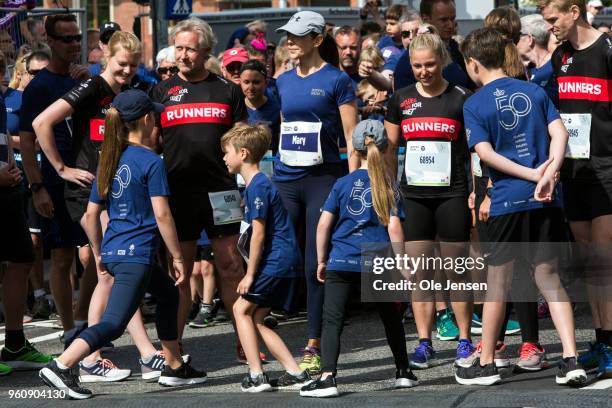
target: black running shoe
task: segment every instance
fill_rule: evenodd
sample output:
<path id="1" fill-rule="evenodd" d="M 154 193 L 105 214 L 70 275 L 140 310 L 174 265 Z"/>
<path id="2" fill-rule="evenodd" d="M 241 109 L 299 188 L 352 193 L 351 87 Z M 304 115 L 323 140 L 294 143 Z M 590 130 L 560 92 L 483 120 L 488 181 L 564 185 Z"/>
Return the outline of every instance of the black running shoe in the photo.
<path id="1" fill-rule="evenodd" d="M 241 386 L 241 391 L 251 393 L 256 393 L 268 391 L 272 389 L 272 387 L 269 381 L 267 374 L 263 373 L 257 375 L 257 376 L 254 380 L 251 376 L 248 372 L 242 381 Z"/>
<path id="2" fill-rule="evenodd" d="M 207 376 L 205 372 L 196 370 L 187 363 L 183 363 L 178 369 L 172 369 L 169 365 L 164 365 L 163 369 L 158 381 L 159 385 L 170 386 L 178 386 L 198 384 L 203 383 L 207 380 Z"/>
<path id="3" fill-rule="evenodd" d="M 278 319 L 270 314 L 265 317 L 263 322 L 265 326 L 271 329 L 273 329 L 277 327 L 278 325 Z"/>
<path id="4" fill-rule="evenodd" d="M 500 382 L 501 378 L 497 370 L 495 363 L 491 363 L 484 366 L 480 366 L 480 358 L 476 358 L 470 367 L 458 367 L 456 371 L 455 376 L 457 383 L 464 385 L 492 385 Z"/>
<path id="5" fill-rule="evenodd" d="M 197 328 L 204 328 L 213 325 L 213 306 L 207 304 L 201 303 L 199 307 L 199 311 L 189 324 L 190 327 Z"/>
<path id="6" fill-rule="evenodd" d="M 272 387 L 282 388 L 286 388 L 293 389 L 300 388 L 309 384 L 313 381 L 308 372 L 309 371 L 304 370 L 300 375 L 296 376 L 286 372 L 277 379 L 271 381 Z"/>
<path id="7" fill-rule="evenodd" d="M 403 369 L 401 370 L 397 370 L 396 373 L 395 388 L 410 388 L 419 385 L 418 379 L 411 370 Z"/>
<path id="8" fill-rule="evenodd" d="M 92 397 L 92 392 L 88 389 L 84 388 L 80 386 L 76 372 L 74 369 L 67 369 L 63 370 L 58 367 L 56 362 L 54 359 L 39 371 L 39 376 L 45 384 L 52 388 L 65 392 L 67 398 L 74 399 L 86 399 Z"/>
<path id="9" fill-rule="evenodd" d="M 340 395 L 337 386 L 336 381 L 334 376 L 331 375 L 323 380 L 320 379 L 312 382 L 309 384 L 301 388 L 300 392 L 300 396 L 305 397 L 325 398 L 326 397 L 336 397 Z"/>
<path id="10" fill-rule="evenodd" d="M 570 358 L 564 358 L 559 362 L 557 375 L 556 376 L 556 383 L 560 385 L 579 386 L 584 384 L 587 380 L 587 376 L 585 371 L 577 361 L 575 356 Z"/>

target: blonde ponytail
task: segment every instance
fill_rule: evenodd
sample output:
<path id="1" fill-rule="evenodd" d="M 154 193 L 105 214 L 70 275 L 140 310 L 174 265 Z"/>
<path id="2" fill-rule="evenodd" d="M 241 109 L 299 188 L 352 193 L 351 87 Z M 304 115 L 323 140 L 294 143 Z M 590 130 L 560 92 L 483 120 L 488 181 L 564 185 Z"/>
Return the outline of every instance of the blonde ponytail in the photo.
<path id="1" fill-rule="evenodd" d="M 389 225 L 391 213 L 396 211 L 395 192 L 393 187 L 393 183 L 386 170 L 383 161 L 382 154 L 371 137 L 366 136 L 365 140 L 365 144 L 367 148 L 367 159 L 368 173 L 370 178 L 372 199 L 375 211 L 381 224 L 385 226 Z"/>

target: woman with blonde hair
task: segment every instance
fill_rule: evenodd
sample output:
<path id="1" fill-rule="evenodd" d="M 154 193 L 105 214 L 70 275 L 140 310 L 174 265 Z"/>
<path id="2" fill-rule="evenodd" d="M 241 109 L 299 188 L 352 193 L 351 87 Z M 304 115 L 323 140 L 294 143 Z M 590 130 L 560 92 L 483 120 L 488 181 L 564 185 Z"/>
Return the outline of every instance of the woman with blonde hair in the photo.
<path id="1" fill-rule="evenodd" d="M 41 148 L 59 175 L 67 181 L 64 196 L 69 214 L 74 221 L 78 221 L 84 226 L 86 211 L 94 177 L 96 173 L 105 135 L 105 117 L 115 97 L 123 88 L 128 87 L 137 70 L 141 58 L 142 48 L 140 41 L 132 33 L 117 31 L 110 38 L 105 57 L 107 64 L 103 72 L 78 85 L 40 114 L 33 123 Z M 140 312 L 138 310 L 128 326 L 128 330 L 132 336 L 141 356 L 140 362 L 143 379 L 159 378 L 164 359 L 151 343 L 146 333 Z M 103 359 L 98 349 L 93 349 L 91 355 L 87 357 L 79 364 L 81 382 L 119 381 L 128 377 L 132 371 L 117 369 L 109 360 Z M 110 274 L 98 269 L 98 282 L 91 299 L 88 316 L 88 325 L 92 326 L 99 322 L 106 307 L 114 279 Z M 72 117 L 72 143 L 73 163 L 64 163 L 59 154 L 54 140 L 53 125 Z M 79 334 L 75 333 L 72 338 L 66 339 L 66 347 Z"/>

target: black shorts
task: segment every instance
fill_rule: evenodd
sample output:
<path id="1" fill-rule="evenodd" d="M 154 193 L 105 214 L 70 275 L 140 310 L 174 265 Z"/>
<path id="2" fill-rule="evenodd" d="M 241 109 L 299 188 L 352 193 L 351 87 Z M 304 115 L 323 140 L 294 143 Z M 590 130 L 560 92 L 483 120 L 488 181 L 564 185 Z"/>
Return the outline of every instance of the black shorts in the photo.
<path id="1" fill-rule="evenodd" d="M 4 188 L 0 189 L 0 223 L 1 227 L 0 238 L 0 262 L 29 263 L 34 261 L 35 256 L 31 237 L 28 230 L 26 214 L 24 206 L 24 192 L 22 186 L 13 188 Z"/>
<path id="2" fill-rule="evenodd" d="M 263 274 L 256 275 L 256 277 L 248 293 L 242 296 L 244 299 L 261 307 L 267 307 L 289 311 L 293 311 L 293 302 L 299 287 L 300 278 L 281 278 Z"/>
<path id="3" fill-rule="evenodd" d="M 612 186 L 601 184 L 595 184 L 585 183 L 574 180 L 564 180 L 562 184 L 565 212 L 569 221 L 589 221 L 601 216 L 612 214 Z"/>
<path id="4" fill-rule="evenodd" d="M 178 237 L 180 242 L 191 241 L 197 241 L 200 237 L 202 230 L 205 229 L 209 239 L 219 238 L 238 234 L 240 227 L 240 221 L 229 224 L 219 225 L 214 225 L 213 213 L 208 193 L 204 192 L 173 192 L 169 198 L 169 202 L 176 226 Z"/>
<path id="5" fill-rule="evenodd" d="M 198 245 L 197 248 L 195 258 L 194 260 L 197 262 L 202 261 L 210 261 L 210 262 L 214 261 L 214 256 L 211 245 Z"/>
<path id="6" fill-rule="evenodd" d="M 568 242 L 568 232 L 562 208 L 548 207 L 490 217 L 487 222 L 488 237 L 491 243 L 489 248 L 490 252 L 485 254 L 487 263 L 494 266 L 504 264 L 519 257 L 524 258 L 527 263 L 534 265 L 560 257 L 565 254 L 559 253 L 560 243 Z"/>
<path id="7" fill-rule="evenodd" d="M 69 248 L 86 245 L 88 240 L 86 235 L 79 223 L 72 220 L 66 206 L 64 195 L 64 185 L 62 184 L 44 186 L 51 198 L 54 208 L 54 214 L 53 218 L 49 218 L 41 217 L 41 227 L 43 242 L 48 249 Z"/>
<path id="8" fill-rule="evenodd" d="M 436 198 L 404 198 L 403 202 L 404 206 L 405 218 L 403 223 L 404 237 L 405 241 L 432 241 L 438 239 L 444 242 L 466 242 L 470 241 L 471 214 L 469 210 L 467 196 L 462 197 Z"/>

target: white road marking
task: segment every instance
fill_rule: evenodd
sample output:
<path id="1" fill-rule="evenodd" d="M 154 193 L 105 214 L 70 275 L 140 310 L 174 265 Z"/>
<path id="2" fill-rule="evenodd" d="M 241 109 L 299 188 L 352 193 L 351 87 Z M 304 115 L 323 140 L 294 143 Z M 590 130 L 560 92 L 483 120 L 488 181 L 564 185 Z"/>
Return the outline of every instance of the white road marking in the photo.
<path id="1" fill-rule="evenodd" d="M 606 379 L 598 381 L 597 382 L 589 386 L 581 388 L 581 390 L 589 390 L 598 389 L 600 390 L 605 389 L 612 388 L 612 379 Z"/>

